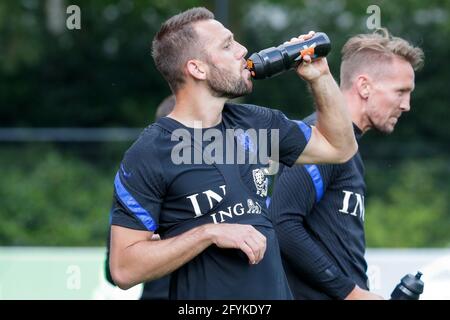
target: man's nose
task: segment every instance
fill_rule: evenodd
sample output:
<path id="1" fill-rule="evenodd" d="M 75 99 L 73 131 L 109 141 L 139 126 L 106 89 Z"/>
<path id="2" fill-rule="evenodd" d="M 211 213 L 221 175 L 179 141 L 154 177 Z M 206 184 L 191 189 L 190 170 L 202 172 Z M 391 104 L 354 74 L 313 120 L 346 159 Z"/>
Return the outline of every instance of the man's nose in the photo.
<path id="1" fill-rule="evenodd" d="M 247 54 L 248 52 L 247 48 L 239 43 L 238 42 L 239 48 L 238 52 L 239 52 L 238 58 L 240 59 L 244 58 Z"/>
<path id="2" fill-rule="evenodd" d="M 405 104 L 401 106 L 401 110 L 404 112 L 408 112 L 410 111 L 410 107 L 409 103 L 407 104 Z"/>
<path id="3" fill-rule="evenodd" d="M 406 112 L 410 111 L 410 95 L 408 94 L 402 101 L 400 107 L 402 111 L 402 112 Z"/>

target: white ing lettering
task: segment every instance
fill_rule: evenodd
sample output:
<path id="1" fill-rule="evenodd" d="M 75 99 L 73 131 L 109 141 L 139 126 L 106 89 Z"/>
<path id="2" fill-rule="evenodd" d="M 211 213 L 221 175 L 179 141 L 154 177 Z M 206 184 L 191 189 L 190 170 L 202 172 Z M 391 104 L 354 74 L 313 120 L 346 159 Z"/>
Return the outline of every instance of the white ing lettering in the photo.
<path id="1" fill-rule="evenodd" d="M 364 221 L 365 210 L 364 205 L 364 196 L 360 195 L 360 194 L 345 190 L 342 190 L 344 194 L 342 208 L 338 211 L 345 214 L 349 214 L 353 216 L 358 216 L 357 211 L 359 211 L 359 217 Z M 356 199 L 356 201 L 354 209 L 352 212 L 349 212 L 350 200 L 353 194 Z"/>
<path id="2" fill-rule="evenodd" d="M 210 215 L 212 219 L 215 224 L 222 223 L 225 221 L 225 217 L 233 218 L 233 214 L 235 216 L 239 216 L 243 215 L 246 211 L 242 203 L 238 203 L 233 206 L 233 208 L 232 209 L 230 205 L 226 211 L 221 210 L 216 213 L 213 213 Z M 217 213 L 219 215 L 220 221 L 218 221 L 217 217 Z"/>
<path id="3" fill-rule="evenodd" d="M 364 197 L 357 193 L 355 193 L 356 199 L 356 203 L 355 208 L 352 214 L 352 215 L 357 216 L 356 212 L 359 207 L 359 211 L 360 217 L 363 221 L 364 219 Z"/>
<path id="4" fill-rule="evenodd" d="M 224 199 L 218 194 L 211 190 L 208 190 L 201 193 L 205 194 L 209 203 L 209 209 L 212 209 L 214 205 L 212 200 L 213 198 L 216 202 L 220 202 Z M 204 214 L 201 211 L 199 203 L 197 199 L 198 193 L 185 197 L 190 200 L 194 210 L 195 216 L 196 218 Z M 225 185 L 221 185 L 220 188 L 223 192 L 223 196 L 225 196 L 226 192 Z"/>
<path id="5" fill-rule="evenodd" d="M 345 194 L 343 202 L 343 207 L 338 211 L 340 212 L 348 214 L 349 213 L 348 211 L 350 196 L 354 193 L 349 191 L 343 190 L 344 194 Z"/>
<path id="6" fill-rule="evenodd" d="M 214 192 L 210 190 L 206 190 L 208 191 L 203 192 L 207 197 L 209 204 L 211 210 L 213 208 L 213 204 L 212 199 L 216 200 L 218 202 L 222 201 L 223 198 L 221 196 Z"/>
<path id="7" fill-rule="evenodd" d="M 216 224 L 224 222 L 227 218 L 231 219 L 236 216 L 240 216 L 246 213 L 249 214 L 262 214 L 262 208 L 258 201 L 251 199 L 247 199 L 246 203 L 247 207 L 241 202 L 229 206 L 224 210 L 220 210 L 216 212 L 210 214 L 213 221 Z M 226 194 L 226 185 L 221 185 L 220 188 L 223 194 L 222 196 L 211 190 L 207 190 L 201 193 L 205 196 L 207 200 L 209 205 L 209 209 L 203 208 L 203 213 L 198 199 L 200 193 L 193 194 L 185 198 L 190 200 L 195 215 L 194 218 L 197 218 L 203 215 L 209 210 L 213 209 L 214 205 L 221 202 Z"/>
<path id="8" fill-rule="evenodd" d="M 234 214 L 239 216 L 245 213 L 245 210 L 242 204 L 243 203 L 240 203 L 236 204 L 233 208 L 233 212 Z M 238 207 L 240 208 L 238 212 Z"/>
<path id="9" fill-rule="evenodd" d="M 198 217 L 202 215 L 199 204 L 197 200 L 198 193 L 187 197 L 191 202 L 193 206 L 195 214 L 195 217 Z"/>

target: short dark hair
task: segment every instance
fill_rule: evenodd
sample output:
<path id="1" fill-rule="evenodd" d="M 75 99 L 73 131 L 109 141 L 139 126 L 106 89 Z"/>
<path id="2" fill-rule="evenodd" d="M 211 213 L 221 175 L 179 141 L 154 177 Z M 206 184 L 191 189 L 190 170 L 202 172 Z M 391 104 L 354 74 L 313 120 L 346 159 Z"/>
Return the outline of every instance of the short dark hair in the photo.
<path id="1" fill-rule="evenodd" d="M 184 84 L 185 80 L 183 73 L 183 66 L 189 59 L 193 57 L 193 50 L 200 47 L 198 43 L 198 36 L 192 25 L 195 22 L 205 20 L 214 19 L 214 14 L 205 8 L 201 7 L 196 7 L 180 13 L 172 17 L 162 24 L 161 28 L 154 38 L 152 44 L 152 55 L 157 68 L 166 80 L 174 93 Z"/>

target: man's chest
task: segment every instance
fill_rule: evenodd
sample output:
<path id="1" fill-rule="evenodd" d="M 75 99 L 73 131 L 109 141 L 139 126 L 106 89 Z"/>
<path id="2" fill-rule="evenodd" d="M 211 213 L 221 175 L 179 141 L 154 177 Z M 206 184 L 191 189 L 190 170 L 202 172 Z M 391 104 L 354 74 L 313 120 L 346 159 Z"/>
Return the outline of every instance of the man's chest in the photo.
<path id="1" fill-rule="evenodd" d="M 251 165 L 197 165 L 181 167 L 176 170 L 163 202 L 161 220 L 169 223 L 180 222 L 193 219 L 209 217 L 205 220 L 214 223 L 234 223 L 244 221 L 250 218 L 246 215 L 259 215 L 263 213 L 268 189 L 268 180 L 263 171 L 261 165 L 255 164 Z"/>
<path id="2" fill-rule="evenodd" d="M 325 199 L 337 214 L 342 217 L 354 217 L 364 221 L 365 209 L 365 199 L 366 187 L 364 179 L 364 169 L 359 157 L 355 157 L 353 160 L 339 167 L 337 175 L 330 185 L 328 186 Z"/>

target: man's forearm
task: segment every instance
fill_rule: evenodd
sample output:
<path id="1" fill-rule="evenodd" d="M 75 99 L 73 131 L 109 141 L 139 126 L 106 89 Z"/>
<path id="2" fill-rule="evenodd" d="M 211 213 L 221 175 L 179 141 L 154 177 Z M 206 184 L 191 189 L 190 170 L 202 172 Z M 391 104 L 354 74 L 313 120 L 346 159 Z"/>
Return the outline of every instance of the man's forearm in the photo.
<path id="1" fill-rule="evenodd" d="M 350 116 L 344 97 L 331 74 L 326 74 L 310 82 L 311 90 L 316 104 L 317 112 L 317 121 L 316 126 L 319 131 L 336 150 L 339 150 L 344 158 L 351 158 L 357 150 L 357 143 L 355 139 Z"/>
<path id="2" fill-rule="evenodd" d="M 114 234 L 112 238 L 111 268 L 115 282 L 121 289 L 126 289 L 143 282 L 159 278 L 175 270 L 192 259 L 212 244 L 211 238 L 207 232 L 205 226 L 201 226 L 175 237 L 169 239 L 157 241 L 140 241 L 123 249 L 114 249 Z"/>
<path id="3" fill-rule="evenodd" d="M 314 241 L 305 229 L 303 225 L 296 220 L 284 220 L 284 222 L 276 225 L 276 229 L 279 236 L 279 241 L 283 252 L 288 258 L 293 267 L 303 275 L 307 281 L 317 289 L 333 298 L 340 299 L 345 298 L 354 286 L 354 282 L 345 276 L 339 269 L 327 256 L 323 251 Z"/>
<path id="4" fill-rule="evenodd" d="M 227 248 L 238 249 L 244 252 L 248 258 L 250 264 L 257 264 L 263 259 L 266 248 L 266 237 L 251 225 L 233 223 L 231 224 L 226 223 L 216 224 L 210 223 L 192 229 L 173 238 L 157 241 L 151 241 L 147 232 L 132 230 L 118 226 L 112 226 L 111 241 L 111 251 L 110 268 L 115 282 L 121 289 L 126 289 L 139 283 L 160 277 L 175 270 L 195 257 L 213 243 L 220 248 Z"/>

